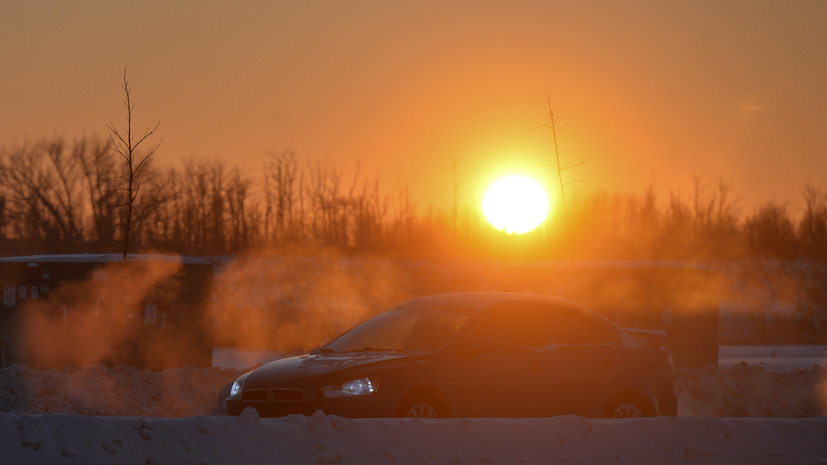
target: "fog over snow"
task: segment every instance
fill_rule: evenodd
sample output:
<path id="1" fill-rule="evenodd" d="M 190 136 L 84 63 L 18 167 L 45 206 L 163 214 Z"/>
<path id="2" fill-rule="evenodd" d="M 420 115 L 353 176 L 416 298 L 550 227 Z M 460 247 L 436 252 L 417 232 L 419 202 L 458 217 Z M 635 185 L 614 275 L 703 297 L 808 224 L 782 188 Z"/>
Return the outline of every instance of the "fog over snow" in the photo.
<path id="1" fill-rule="evenodd" d="M 0 449 L 0 464 L 87 463 L 193 464 L 266 463 L 358 464 L 413 463 L 597 463 L 808 464 L 827 463 L 827 410 L 824 359 L 825 347 L 724 347 L 721 351 L 721 368 L 676 369 L 676 387 L 679 397 L 679 417 L 624 420 L 583 418 L 572 416 L 538 419 L 348 419 L 320 414 L 261 420 L 252 409 L 235 418 L 223 415 L 221 400 L 230 382 L 244 370 L 234 368 L 183 368 L 154 372 L 125 367 L 106 368 L 101 366 L 37 371 L 14 365 L 0 371 Z M 239 361 L 216 357 L 229 365 Z"/>

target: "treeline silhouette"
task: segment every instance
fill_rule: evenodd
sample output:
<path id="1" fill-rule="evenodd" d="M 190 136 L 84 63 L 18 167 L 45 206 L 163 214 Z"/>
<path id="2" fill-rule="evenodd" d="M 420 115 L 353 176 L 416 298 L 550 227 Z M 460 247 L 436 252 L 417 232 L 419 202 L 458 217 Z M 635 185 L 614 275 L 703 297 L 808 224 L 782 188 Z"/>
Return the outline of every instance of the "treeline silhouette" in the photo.
<path id="1" fill-rule="evenodd" d="M 709 261 L 762 259 L 827 261 L 827 194 L 819 187 L 807 184 L 803 188 L 804 211 L 793 216 L 785 204 L 773 200 L 746 214 L 739 209 L 729 184 L 722 180 L 709 184 L 695 177 L 693 190 L 685 196 L 673 191 L 665 196 L 657 195 L 654 182 L 638 193 L 602 193 L 568 198 L 568 228 L 562 228 L 561 211 L 537 230 L 519 237 L 505 235 L 488 226 L 478 209 L 478 199 L 460 200 L 445 211 L 416 207 L 403 184 L 390 193 L 379 180 L 361 177 L 358 165 L 353 176 L 326 163 L 305 161 L 290 151 L 268 154 L 261 171 L 251 176 L 223 162 L 192 158 L 173 168 L 150 166 L 135 205 L 135 222 L 130 249 L 201 255 L 219 255 L 286 247 L 327 247 L 344 253 L 428 259 L 553 260 L 635 259 Z M 118 205 L 125 194 L 117 185 L 124 168 L 109 142 L 91 136 L 68 141 L 61 136 L 0 148 L 0 255 L 84 252 L 118 252 L 123 233 Z"/>

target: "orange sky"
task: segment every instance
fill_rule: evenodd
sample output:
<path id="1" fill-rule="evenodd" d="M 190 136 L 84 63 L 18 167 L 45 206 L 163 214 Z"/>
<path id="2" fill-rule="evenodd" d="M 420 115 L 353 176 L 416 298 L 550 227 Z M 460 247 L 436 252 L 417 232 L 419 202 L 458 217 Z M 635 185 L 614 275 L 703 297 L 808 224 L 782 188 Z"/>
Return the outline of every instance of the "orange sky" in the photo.
<path id="1" fill-rule="evenodd" d="M 561 154 L 565 162 L 586 161 L 570 177 L 587 181 L 575 189 L 642 192 L 654 172 L 660 194 L 676 189 L 689 196 L 693 174 L 711 183 L 719 175 L 730 181 L 744 212 L 769 199 L 786 201 L 793 212 L 801 205 L 800 190 L 806 181 L 827 189 L 827 158 L 823 129 L 827 119 L 827 2 L 821 1 L 552 1 L 240 1 L 151 1 L 109 2 L 45 0 L 34 2 L 14 1 L 0 3 L 0 103 L 0 146 L 9 146 L 43 136 L 105 135 L 107 122 L 122 123 L 120 79 L 125 65 L 133 88 L 138 128 L 161 122 L 159 133 L 164 139 L 157 158 L 176 162 L 189 156 L 223 159 L 254 174 L 269 150 L 295 150 L 301 158 L 327 160 L 349 170 L 361 159 L 363 175 L 378 176 L 390 191 L 405 180 L 419 204 L 447 205 L 451 197 L 451 160 L 456 158 L 464 198 L 480 198 L 483 184 L 508 169 L 529 170 L 548 183 L 551 172 L 540 164 L 552 155 L 550 133 L 534 127 L 545 123 L 546 91 L 559 109 Z"/>

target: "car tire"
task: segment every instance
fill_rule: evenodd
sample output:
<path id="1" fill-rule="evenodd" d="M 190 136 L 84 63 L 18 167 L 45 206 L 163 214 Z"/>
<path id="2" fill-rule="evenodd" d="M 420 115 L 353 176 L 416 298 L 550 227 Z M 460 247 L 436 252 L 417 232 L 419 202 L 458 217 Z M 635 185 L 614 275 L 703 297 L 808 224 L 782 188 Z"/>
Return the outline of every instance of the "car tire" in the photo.
<path id="1" fill-rule="evenodd" d="M 447 416 L 444 409 L 440 403 L 430 396 L 425 397 L 415 397 L 402 403 L 398 412 L 400 417 L 419 418 L 443 418 Z"/>
<path id="2" fill-rule="evenodd" d="M 650 411 L 641 400 L 633 396 L 621 396 L 612 401 L 606 409 L 604 415 L 607 418 L 637 418 L 651 416 L 649 412 Z"/>

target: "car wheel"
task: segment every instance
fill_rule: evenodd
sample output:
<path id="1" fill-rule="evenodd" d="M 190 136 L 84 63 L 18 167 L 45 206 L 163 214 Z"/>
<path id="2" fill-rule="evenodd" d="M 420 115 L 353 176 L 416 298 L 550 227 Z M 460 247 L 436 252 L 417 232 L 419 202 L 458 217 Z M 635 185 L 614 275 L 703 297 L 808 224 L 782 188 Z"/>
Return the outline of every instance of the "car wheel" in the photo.
<path id="1" fill-rule="evenodd" d="M 640 401 L 629 397 L 621 397 L 610 404 L 605 413 L 605 417 L 610 418 L 638 418 L 647 416 L 647 410 Z"/>
<path id="2" fill-rule="evenodd" d="M 403 404 L 399 411 L 400 417 L 421 418 L 438 418 L 445 417 L 444 411 L 438 402 L 430 398 L 414 398 L 414 399 Z"/>

